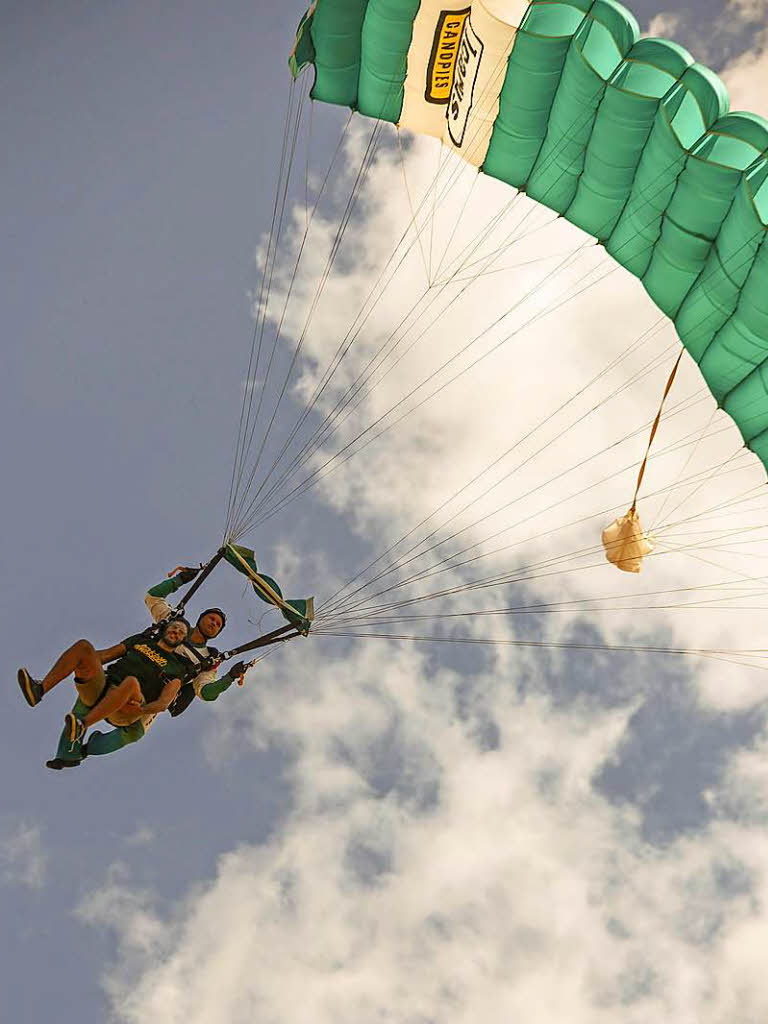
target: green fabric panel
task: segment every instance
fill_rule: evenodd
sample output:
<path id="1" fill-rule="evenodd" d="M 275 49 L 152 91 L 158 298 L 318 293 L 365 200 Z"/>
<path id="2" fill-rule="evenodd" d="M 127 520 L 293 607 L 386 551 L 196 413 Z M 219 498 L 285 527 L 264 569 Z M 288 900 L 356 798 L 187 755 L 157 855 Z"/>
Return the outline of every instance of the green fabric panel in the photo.
<path id="1" fill-rule="evenodd" d="M 362 59 L 359 83 L 358 108 L 361 114 L 396 123 L 399 119 L 403 102 L 403 85 L 407 70 L 407 56 L 411 41 L 413 22 L 420 5 L 419 0 L 369 0 L 362 35 Z"/>
<path id="2" fill-rule="evenodd" d="M 608 84 L 597 114 L 593 131 L 586 150 L 584 171 L 579 181 L 574 200 L 566 212 L 567 219 L 601 240 L 609 238 L 629 198 L 640 161 L 662 97 L 671 90 L 693 60 L 682 48 L 661 40 L 645 39 L 635 44 Z"/>
<path id="3" fill-rule="evenodd" d="M 607 251 L 620 263 L 638 277 L 642 277 L 652 257 L 653 250 L 660 233 L 663 214 L 675 188 L 677 177 L 684 165 L 686 154 L 681 146 L 662 104 L 657 115 L 640 159 L 630 195 L 606 244 Z"/>
<path id="4" fill-rule="evenodd" d="M 738 425 L 747 445 L 755 451 L 755 441 L 765 446 L 768 436 L 768 402 L 765 397 L 768 393 L 768 372 L 764 363 L 754 368 L 725 400 L 723 407 Z"/>
<path id="5" fill-rule="evenodd" d="M 759 459 L 765 467 L 768 467 L 768 432 L 760 436 L 749 442 L 748 446 Z"/>
<path id="6" fill-rule="evenodd" d="M 313 99 L 354 108 L 357 103 L 362 41 L 362 31 L 368 0 L 323 0 L 317 4 L 312 22 L 311 37 L 315 52 L 315 63 L 316 79 L 311 94 Z"/>
<path id="7" fill-rule="evenodd" d="M 752 147 L 756 154 L 765 151 L 768 146 L 768 123 L 762 116 L 749 112 L 736 112 L 723 115 L 713 128 L 713 132 L 728 136 L 747 145 Z M 703 143 L 701 148 L 706 148 Z"/>
<path id="8" fill-rule="evenodd" d="M 557 90 L 572 36 L 584 19 L 585 11 L 574 5 L 544 2 L 532 4 L 515 39 L 500 97 L 500 106 L 482 171 L 519 188 L 526 183 L 545 137 L 550 110 Z"/>
<path id="9" fill-rule="evenodd" d="M 747 444 L 764 462 L 768 452 L 768 404 L 765 400 L 768 350 L 768 212 L 764 200 L 768 178 L 768 159 L 763 158 L 742 179 L 741 186 L 718 239 L 717 246 L 722 247 L 724 236 L 732 248 L 732 261 L 755 252 L 754 259 L 746 274 L 733 315 L 722 324 L 709 341 L 699 360 L 700 367 L 710 389 L 736 423 Z M 750 117 L 751 131 L 763 127 Z M 750 141 L 760 143 L 760 134 L 752 134 Z"/>
<path id="10" fill-rule="evenodd" d="M 309 8 L 303 16 L 297 29 L 294 47 L 289 59 L 289 66 L 293 78 L 297 79 L 306 66 L 315 62 L 315 50 L 311 36 L 311 27 L 314 15 L 313 9 Z"/>
<path id="11" fill-rule="evenodd" d="M 607 251 L 633 274 L 642 278 L 651 262 L 654 247 L 660 236 L 663 216 L 675 191 L 677 180 L 685 165 L 687 149 L 695 144 L 705 131 L 727 107 L 727 96 L 721 83 L 711 71 L 694 64 L 685 71 L 678 84 L 661 102 L 640 160 L 628 201 L 606 245 Z"/>
<path id="12" fill-rule="evenodd" d="M 229 543 L 224 555 L 225 560 L 250 580 L 253 591 L 260 600 L 278 607 L 269 595 L 261 590 L 238 559 L 237 555 L 246 562 L 251 571 L 269 586 L 274 593 L 290 607 L 280 607 L 280 611 L 285 619 L 302 629 L 309 629 L 309 624 L 314 617 L 314 607 L 312 598 L 302 599 L 285 599 L 277 581 L 260 571 L 255 560 L 255 554 L 253 550 L 241 545 Z"/>
<path id="13" fill-rule="evenodd" d="M 724 221 L 716 242 L 711 250 L 703 271 L 688 294 L 676 318 L 676 327 L 692 357 L 699 362 L 714 336 L 736 310 L 740 295 L 762 239 L 763 233 L 760 216 L 749 187 L 749 182 L 745 178 L 740 184 L 732 206 Z"/>
<path id="14" fill-rule="evenodd" d="M 710 389 L 737 423 L 746 439 L 752 437 L 763 428 L 754 422 L 758 411 L 751 407 L 755 381 L 749 382 L 755 370 L 768 356 L 768 248 L 765 242 L 765 230 L 763 226 L 761 244 L 740 295 L 736 312 L 715 335 L 703 354 L 699 364 Z"/>
<path id="15" fill-rule="evenodd" d="M 628 53 L 625 64 L 617 71 L 616 78 L 624 84 L 637 73 L 641 73 L 634 81 L 643 87 L 639 90 L 644 95 L 653 95 L 660 99 L 667 93 L 674 82 L 681 78 L 689 66 L 693 65 L 694 59 L 686 49 L 673 41 L 652 37 L 645 37 L 637 41 Z M 674 81 L 670 83 L 659 77 L 659 72 L 671 76 Z"/>
<path id="16" fill-rule="evenodd" d="M 687 148 L 692 147 L 706 128 L 713 124 L 729 110 L 729 95 L 723 82 L 712 70 L 697 63 L 686 71 L 681 80 L 695 103 L 695 108 L 686 109 L 683 104 L 676 113 L 674 127 L 682 144 Z"/>
<path id="17" fill-rule="evenodd" d="M 746 188 L 754 208 L 755 213 L 761 224 L 768 224 L 768 158 L 758 162 L 745 178 Z"/>
<path id="18" fill-rule="evenodd" d="M 259 576 L 280 598 L 284 597 L 281 588 L 275 579 L 260 571 Z M 256 591 L 256 588 L 254 588 L 255 591 L 260 598 L 268 603 L 272 602 L 264 595 Z"/>
<path id="19" fill-rule="evenodd" d="M 584 165 L 585 153 L 593 129 L 598 108 L 605 90 L 606 82 L 634 42 L 638 32 L 636 24 L 624 9 L 608 0 L 597 0 L 573 38 L 563 69 L 559 87 L 552 105 L 546 136 L 527 185 L 529 196 L 564 214 L 573 200 Z"/>
<path id="20" fill-rule="evenodd" d="M 698 276 L 705 263 L 711 247 L 711 240 L 680 226 L 665 214 L 660 236 L 655 246 L 649 266 L 643 278 L 646 290 L 661 310 L 674 319 L 688 291 Z"/>
<path id="21" fill-rule="evenodd" d="M 559 38 L 569 40 L 575 34 L 592 6 L 593 0 L 542 0 L 535 0 L 527 9 L 518 29 L 528 35 L 535 35 L 548 40 L 553 40 Z"/>
<path id="22" fill-rule="evenodd" d="M 743 118 L 736 113 L 719 119 L 694 147 L 678 180 L 675 192 L 667 209 L 660 237 L 643 280 L 646 289 L 660 308 L 674 318 L 706 262 L 710 248 L 732 204 L 735 192 L 742 179 L 743 158 L 746 153 L 752 162 L 760 154 L 754 143 L 762 143 L 762 149 L 768 148 L 768 124 L 762 133 L 753 116 Z M 710 162 L 709 155 L 714 153 L 713 147 L 721 135 L 728 138 L 737 167 Z"/>

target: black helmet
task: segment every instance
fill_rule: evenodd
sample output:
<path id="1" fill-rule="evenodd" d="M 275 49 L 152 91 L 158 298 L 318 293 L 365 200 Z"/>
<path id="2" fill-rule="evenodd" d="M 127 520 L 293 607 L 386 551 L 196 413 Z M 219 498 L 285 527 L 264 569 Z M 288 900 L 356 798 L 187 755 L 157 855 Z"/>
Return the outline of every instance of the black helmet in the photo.
<path id="1" fill-rule="evenodd" d="M 201 612 L 198 617 L 196 624 L 199 628 L 200 621 L 206 614 L 213 613 L 219 616 L 222 621 L 222 631 L 226 624 L 227 621 L 225 612 L 220 607 L 210 607 Z"/>

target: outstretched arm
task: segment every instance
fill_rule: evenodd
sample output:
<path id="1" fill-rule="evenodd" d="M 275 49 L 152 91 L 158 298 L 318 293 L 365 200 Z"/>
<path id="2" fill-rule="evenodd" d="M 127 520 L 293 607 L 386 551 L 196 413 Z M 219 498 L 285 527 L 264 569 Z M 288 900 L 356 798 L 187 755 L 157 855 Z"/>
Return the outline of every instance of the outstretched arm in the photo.
<path id="1" fill-rule="evenodd" d="M 204 701 L 210 702 L 214 701 L 224 692 L 230 687 L 233 681 L 228 673 L 220 678 L 208 683 L 201 687 L 200 696 Z"/>
<path id="2" fill-rule="evenodd" d="M 216 669 L 201 673 L 191 681 L 183 685 L 177 698 L 170 707 L 169 711 L 172 717 L 177 717 L 186 711 L 197 696 L 206 701 L 213 701 L 230 686 L 234 678 L 228 674 L 219 679 L 216 678 Z"/>
<path id="3" fill-rule="evenodd" d="M 171 615 L 173 610 L 166 598 L 194 579 L 199 570 L 191 567 L 178 567 L 171 573 L 169 578 L 150 588 L 145 597 L 145 603 L 154 621 L 159 621 Z"/>
<path id="4" fill-rule="evenodd" d="M 214 680 L 202 686 L 200 690 L 200 695 L 203 700 L 208 701 L 215 701 L 221 693 L 225 692 L 237 678 L 241 680 L 248 666 L 243 662 L 238 662 L 231 666 L 229 670 L 224 676 L 219 679 Z"/>

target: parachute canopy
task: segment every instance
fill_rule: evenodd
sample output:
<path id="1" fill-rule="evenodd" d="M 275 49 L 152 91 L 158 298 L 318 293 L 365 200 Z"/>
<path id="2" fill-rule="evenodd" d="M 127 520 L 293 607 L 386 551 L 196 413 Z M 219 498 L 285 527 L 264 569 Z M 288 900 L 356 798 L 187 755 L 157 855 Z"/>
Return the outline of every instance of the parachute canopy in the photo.
<path id="1" fill-rule="evenodd" d="M 638 277 L 657 306 L 672 319 L 683 344 L 698 364 L 712 394 L 737 425 L 747 446 L 768 466 L 768 183 L 768 122 L 752 113 L 728 113 L 729 95 L 719 78 L 673 41 L 639 37 L 639 26 L 630 12 L 612 0 L 535 0 L 530 5 L 512 0 L 319 0 L 302 18 L 290 64 L 294 75 L 314 66 L 313 97 L 435 137 L 485 173 L 522 190 L 598 239 L 614 259 Z"/>

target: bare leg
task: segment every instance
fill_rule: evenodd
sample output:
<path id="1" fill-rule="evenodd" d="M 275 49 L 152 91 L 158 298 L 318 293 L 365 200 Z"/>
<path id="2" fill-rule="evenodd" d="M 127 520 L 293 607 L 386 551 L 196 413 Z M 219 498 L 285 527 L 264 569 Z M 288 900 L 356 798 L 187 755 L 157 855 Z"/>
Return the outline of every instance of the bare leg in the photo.
<path id="1" fill-rule="evenodd" d="M 80 639 L 62 654 L 42 681 L 43 692 L 47 693 L 61 681 L 73 672 L 78 679 L 85 680 L 91 679 L 101 671 L 102 663 L 96 651 L 91 643 L 84 639 Z"/>
<path id="2" fill-rule="evenodd" d="M 137 720 L 141 715 L 141 707 L 143 699 L 139 683 L 135 677 L 129 675 L 118 685 L 110 689 L 107 693 L 88 713 L 82 720 L 87 729 L 119 710 L 128 710 L 131 706 L 135 707 Z"/>

